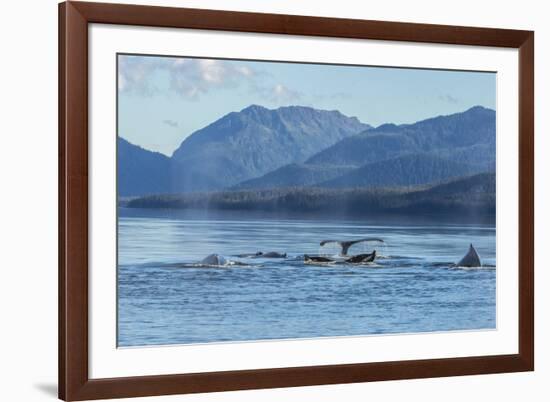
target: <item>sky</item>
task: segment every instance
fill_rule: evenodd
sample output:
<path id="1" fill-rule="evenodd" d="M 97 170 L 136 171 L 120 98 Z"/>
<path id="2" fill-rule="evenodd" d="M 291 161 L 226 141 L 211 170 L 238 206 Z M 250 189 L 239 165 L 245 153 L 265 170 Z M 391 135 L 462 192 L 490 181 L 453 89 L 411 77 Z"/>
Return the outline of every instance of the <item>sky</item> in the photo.
<path id="1" fill-rule="evenodd" d="M 273 109 L 283 106 L 299 105 L 328 110 L 338 110 L 345 115 L 357 117 L 360 121 L 376 126 L 386 123 L 410 123 L 436 116 L 460 112 L 477 105 L 496 109 L 496 73 L 378 67 L 210 59 L 196 58 L 118 55 L 118 134 L 132 143 L 170 156 L 187 136 L 229 113 L 241 110 L 253 104 Z"/>

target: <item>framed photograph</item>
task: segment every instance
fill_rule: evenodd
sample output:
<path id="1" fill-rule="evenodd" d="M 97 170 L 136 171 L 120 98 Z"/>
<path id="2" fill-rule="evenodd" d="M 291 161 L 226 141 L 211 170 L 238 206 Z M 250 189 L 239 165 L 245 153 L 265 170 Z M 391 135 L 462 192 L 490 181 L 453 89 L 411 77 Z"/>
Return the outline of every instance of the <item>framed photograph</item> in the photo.
<path id="1" fill-rule="evenodd" d="M 526 31 L 97 3 L 64 2 L 59 8 L 59 397 L 67 401 L 525 371 L 534 370 L 533 259 L 534 195 L 534 32 Z"/>

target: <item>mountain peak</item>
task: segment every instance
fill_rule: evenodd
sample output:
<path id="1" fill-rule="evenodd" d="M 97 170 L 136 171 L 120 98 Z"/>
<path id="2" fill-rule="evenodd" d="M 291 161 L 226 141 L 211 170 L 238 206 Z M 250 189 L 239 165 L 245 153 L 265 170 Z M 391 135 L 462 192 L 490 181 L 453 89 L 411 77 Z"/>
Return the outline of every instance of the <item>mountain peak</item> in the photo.
<path id="1" fill-rule="evenodd" d="M 463 112 L 463 113 L 480 112 L 494 112 L 494 110 L 480 105 L 476 105 L 472 107 Z"/>
<path id="2" fill-rule="evenodd" d="M 398 128 L 398 127 L 396 124 L 392 123 L 386 123 L 376 127 L 376 130 L 379 132 L 383 132 L 392 131 Z"/>
<path id="3" fill-rule="evenodd" d="M 252 112 L 266 112 L 264 111 L 273 112 L 297 112 L 302 111 L 323 113 L 332 114 L 349 118 L 358 119 L 355 117 L 346 116 L 337 109 L 332 110 L 318 109 L 311 106 L 301 105 L 286 105 L 277 107 L 272 109 L 261 105 L 255 104 L 252 104 L 239 111 L 243 113 Z"/>
<path id="4" fill-rule="evenodd" d="M 274 110 L 282 111 L 287 110 L 291 111 L 294 110 L 302 110 L 317 111 L 321 111 L 318 109 L 316 109 L 310 106 L 296 105 L 287 105 L 285 106 L 281 106 Z M 323 111 L 328 112 L 330 111 L 327 111 L 323 110 Z"/>
<path id="5" fill-rule="evenodd" d="M 305 112 L 303 111 L 312 112 L 341 113 L 336 111 L 330 111 L 319 110 L 309 106 L 291 105 L 282 106 L 275 108 L 270 108 L 256 104 L 252 104 L 247 107 L 241 110 L 241 113 L 248 114 L 246 115 L 261 113 L 276 113 L 278 114 L 288 112 Z"/>
<path id="6" fill-rule="evenodd" d="M 253 103 L 239 112 L 232 112 L 187 137 L 173 154 L 172 158 L 186 175 L 181 181 L 178 190 L 190 191 L 205 190 L 201 187 L 201 181 L 211 183 L 210 189 L 233 185 L 239 182 L 263 175 L 290 163 L 300 163 L 322 150 L 345 138 L 363 131 L 370 127 L 355 118 L 351 118 L 335 111 L 319 110 L 303 106 L 287 106 L 276 109 L 270 109 Z"/>
<path id="7" fill-rule="evenodd" d="M 241 110 L 241 112 L 251 112 L 264 111 L 271 110 L 265 107 L 257 104 L 252 104 L 247 107 Z"/>

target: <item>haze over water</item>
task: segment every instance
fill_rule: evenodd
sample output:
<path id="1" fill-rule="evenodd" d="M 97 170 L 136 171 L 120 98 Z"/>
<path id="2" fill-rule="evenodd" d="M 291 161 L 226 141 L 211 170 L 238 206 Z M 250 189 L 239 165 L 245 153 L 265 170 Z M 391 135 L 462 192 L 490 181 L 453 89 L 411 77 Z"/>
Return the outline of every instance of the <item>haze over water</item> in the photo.
<path id="1" fill-rule="evenodd" d="M 496 323 L 495 286 L 495 227 L 491 225 L 465 225 L 436 223 L 389 225 L 366 221 L 237 218 L 233 215 L 194 219 L 177 212 L 119 208 L 118 303 L 118 346 L 157 345 L 380 334 L 489 329 L 495 329 Z M 374 246 L 381 257 L 375 264 L 361 265 L 338 264 L 317 266 L 303 264 L 303 254 L 336 254 L 339 249 L 319 246 L 320 241 L 327 238 L 347 239 L 378 236 L 386 241 L 385 245 L 359 244 L 350 248 L 350 254 L 370 252 Z M 466 252 L 470 243 L 475 245 L 485 267 L 480 269 L 464 269 L 451 267 Z M 247 265 L 215 268 L 196 265 L 201 260 L 213 252 Z M 275 251 L 287 253 L 287 259 L 237 258 L 236 254 Z"/>

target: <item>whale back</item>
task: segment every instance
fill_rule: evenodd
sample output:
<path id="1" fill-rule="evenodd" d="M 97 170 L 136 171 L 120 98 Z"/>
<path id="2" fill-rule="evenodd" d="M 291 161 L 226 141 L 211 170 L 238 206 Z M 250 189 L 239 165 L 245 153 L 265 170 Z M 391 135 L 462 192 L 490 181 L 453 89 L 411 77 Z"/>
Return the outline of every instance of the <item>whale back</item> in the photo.
<path id="1" fill-rule="evenodd" d="M 468 267 L 481 267 L 481 262 L 478 254 L 476 250 L 472 244 L 471 243 L 468 251 L 464 257 L 459 261 L 457 265 L 459 266 Z"/>
<path id="2" fill-rule="evenodd" d="M 287 254 L 286 253 L 282 253 L 271 251 L 273 252 L 269 252 L 263 253 L 259 255 L 260 257 L 269 258 L 286 258 Z"/>
<path id="3" fill-rule="evenodd" d="M 206 265 L 213 265 L 218 266 L 227 264 L 227 260 L 222 256 L 217 254 L 210 254 L 201 261 L 201 264 Z"/>

